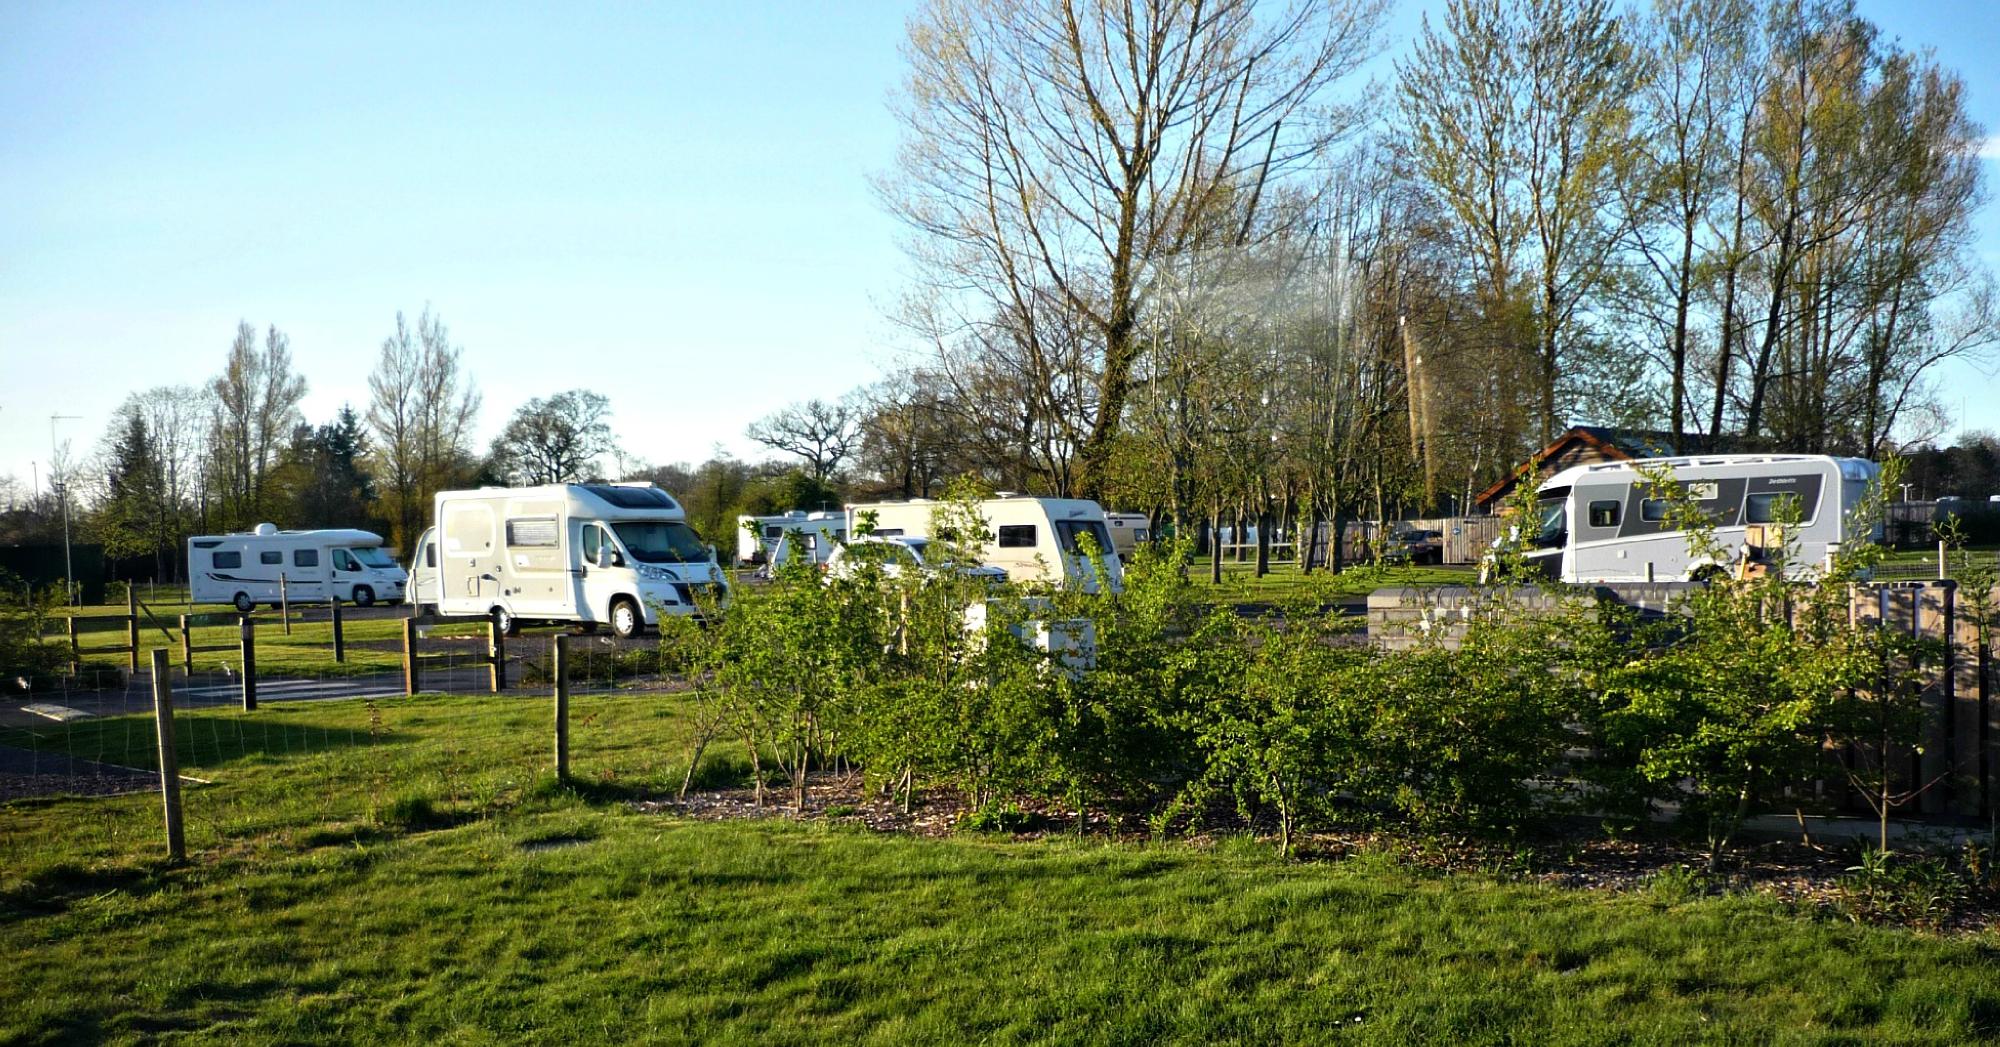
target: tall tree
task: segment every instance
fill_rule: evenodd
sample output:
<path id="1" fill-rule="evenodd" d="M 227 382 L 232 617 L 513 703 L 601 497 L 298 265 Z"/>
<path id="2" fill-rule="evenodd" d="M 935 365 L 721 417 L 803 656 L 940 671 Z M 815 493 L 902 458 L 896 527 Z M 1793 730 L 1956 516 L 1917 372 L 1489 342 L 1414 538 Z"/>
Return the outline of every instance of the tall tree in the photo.
<path id="1" fill-rule="evenodd" d="M 268 327 L 260 349 L 254 328 L 244 321 L 239 326 L 222 374 L 212 381 L 213 408 L 210 439 L 212 469 L 227 524 L 252 524 L 263 511 L 266 481 L 295 425 L 300 421 L 299 408 L 307 389 L 307 380 L 293 369 L 288 337 L 273 326 Z"/>
<path id="2" fill-rule="evenodd" d="M 910 68 L 898 110 L 904 133 L 896 173 L 882 185 L 889 207 L 914 230 L 913 252 L 941 293 L 970 299 L 965 316 L 1011 316 L 1030 342 L 1041 335 L 1039 297 L 1051 294 L 1085 324 L 1097 349 L 1095 412 L 1079 450 L 1081 494 L 1099 495 L 1141 347 L 1138 324 L 1148 274 L 1157 263 L 1182 251 L 1241 240 L 1265 190 L 1303 164 L 1349 125 L 1328 103 L 1327 88 L 1369 57 L 1383 8 L 1381 0 L 1305 0 L 1287 5 L 1237 0 L 1190 4 L 1176 0 L 933 0 L 911 20 L 906 55 Z"/>
<path id="3" fill-rule="evenodd" d="M 613 450 L 607 397 L 580 388 L 532 400 L 520 407 L 495 442 L 492 456 L 501 470 L 525 484 L 567 483 L 593 478 L 598 458 Z"/>
<path id="4" fill-rule="evenodd" d="M 817 398 L 787 406 L 751 424 L 745 432 L 749 438 L 775 450 L 798 457 L 814 481 L 823 485 L 832 481 L 858 444 L 861 411 L 857 401 L 851 398 L 829 402 Z"/>
<path id="5" fill-rule="evenodd" d="M 471 435 L 481 396 L 462 366 L 462 349 L 452 344 L 443 319 L 426 308 L 413 331 L 400 311 L 396 317 L 395 331 L 384 341 L 369 380 L 370 396 L 366 420 L 373 435 L 369 461 L 380 483 L 381 512 L 389 521 L 395 545 L 408 548 L 428 517 L 431 498 L 439 490 L 463 481 L 472 468 Z"/>

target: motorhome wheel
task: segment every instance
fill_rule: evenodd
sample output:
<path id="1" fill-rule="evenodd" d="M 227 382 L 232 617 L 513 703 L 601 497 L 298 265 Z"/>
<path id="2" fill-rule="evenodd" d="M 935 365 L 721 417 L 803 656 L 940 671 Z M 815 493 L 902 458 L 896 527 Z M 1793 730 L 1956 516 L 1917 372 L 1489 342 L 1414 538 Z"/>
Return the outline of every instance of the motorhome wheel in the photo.
<path id="1" fill-rule="evenodd" d="M 613 602 L 610 615 L 612 631 L 620 638 L 629 638 L 638 634 L 643 625 L 643 620 L 636 605 L 629 599 L 621 598 Z"/>
<path id="2" fill-rule="evenodd" d="M 255 604 L 248 594 L 243 592 L 237 592 L 233 600 L 234 605 L 240 613 L 247 615 L 253 612 L 255 608 Z"/>
<path id="3" fill-rule="evenodd" d="M 365 586 L 356 586 L 352 591 L 352 601 L 357 608 L 366 608 L 373 605 L 375 598 L 372 588 Z"/>

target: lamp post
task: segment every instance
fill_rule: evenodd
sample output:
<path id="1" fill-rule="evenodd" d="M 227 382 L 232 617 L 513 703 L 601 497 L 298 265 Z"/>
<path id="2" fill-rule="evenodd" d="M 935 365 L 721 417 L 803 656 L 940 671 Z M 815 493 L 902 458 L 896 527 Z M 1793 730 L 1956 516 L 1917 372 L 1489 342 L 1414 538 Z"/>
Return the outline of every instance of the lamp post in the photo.
<path id="1" fill-rule="evenodd" d="M 80 416 L 67 416 L 57 413 L 50 415 L 51 429 L 51 484 L 58 496 L 62 512 L 65 561 L 65 578 L 66 602 L 73 607 L 77 601 L 77 593 L 74 576 L 71 547 L 70 523 L 67 503 L 67 480 L 57 478 L 63 474 L 58 472 L 57 463 L 62 457 L 58 448 L 56 433 L 57 423 L 62 420 L 77 420 Z"/>

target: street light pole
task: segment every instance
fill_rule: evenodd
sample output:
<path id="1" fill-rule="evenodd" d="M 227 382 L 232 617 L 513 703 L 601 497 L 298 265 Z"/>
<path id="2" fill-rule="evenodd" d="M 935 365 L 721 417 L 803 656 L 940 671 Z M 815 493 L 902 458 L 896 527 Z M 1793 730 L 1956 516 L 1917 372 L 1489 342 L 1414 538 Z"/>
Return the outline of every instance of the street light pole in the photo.
<path id="1" fill-rule="evenodd" d="M 77 589 L 74 577 L 71 546 L 70 523 L 67 502 L 67 480 L 57 480 L 56 462 L 60 457 L 56 436 L 57 422 L 63 420 L 77 420 L 80 416 L 65 416 L 58 413 L 50 415 L 52 458 L 51 462 L 52 488 L 57 492 L 63 514 L 63 535 L 65 559 L 65 584 L 67 603 L 73 607 L 77 602 Z"/>

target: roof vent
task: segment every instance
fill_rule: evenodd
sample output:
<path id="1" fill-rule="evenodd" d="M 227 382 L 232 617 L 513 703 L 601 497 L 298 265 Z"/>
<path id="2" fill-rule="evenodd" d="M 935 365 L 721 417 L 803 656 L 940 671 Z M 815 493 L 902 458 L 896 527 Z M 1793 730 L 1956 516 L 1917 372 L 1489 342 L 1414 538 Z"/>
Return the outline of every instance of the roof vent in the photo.
<path id="1" fill-rule="evenodd" d="M 278 528 L 274 523 L 267 522 L 256 525 L 253 532 L 256 536 L 265 537 L 275 536 L 280 533 Z"/>

